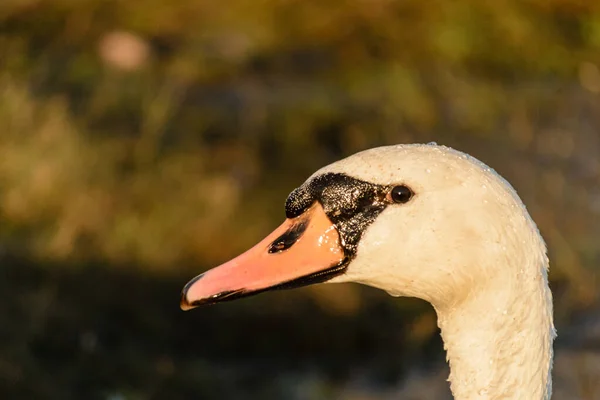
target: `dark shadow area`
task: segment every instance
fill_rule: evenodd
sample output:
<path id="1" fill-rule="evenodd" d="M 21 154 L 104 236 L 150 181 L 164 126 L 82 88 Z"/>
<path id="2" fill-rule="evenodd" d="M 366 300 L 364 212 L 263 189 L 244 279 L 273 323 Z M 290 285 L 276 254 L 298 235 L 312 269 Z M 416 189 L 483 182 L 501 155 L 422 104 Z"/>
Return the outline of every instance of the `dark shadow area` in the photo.
<path id="1" fill-rule="evenodd" d="M 407 324 L 417 312 L 412 312 L 403 320 L 403 313 L 386 302 L 387 295 L 370 290 L 364 290 L 369 299 L 357 314 L 342 316 L 326 312 L 306 296 L 294 296 L 293 307 L 273 305 L 281 300 L 293 304 L 286 297 L 290 292 L 274 292 L 236 302 L 204 307 L 184 314 L 178 306 L 180 288 L 190 276 L 138 273 L 136 268 L 103 268 L 101 264 L 84 267 L 47 265 L 22 258 L 4 256 L 1 261 L 0 298 L 0 324 L 0 376 L 4 398 L 68 399 L 72 398 L 101 399 L 110 398 L 111 393 L 132 393 L 143 398 L 191 399 L 234 398 L 242 392 L 245 398 L 283 398 L 278 383 L 290 374 L 317 374 L 328 381 L 344 380 L 357 371 L 369 371 L 368 379 L 382 385 L 396 381 L 417 357 L 426 360 L 441 354 L 441 344 L 436 337 L 418 349 L 408 349 L 405 337 Z"/>

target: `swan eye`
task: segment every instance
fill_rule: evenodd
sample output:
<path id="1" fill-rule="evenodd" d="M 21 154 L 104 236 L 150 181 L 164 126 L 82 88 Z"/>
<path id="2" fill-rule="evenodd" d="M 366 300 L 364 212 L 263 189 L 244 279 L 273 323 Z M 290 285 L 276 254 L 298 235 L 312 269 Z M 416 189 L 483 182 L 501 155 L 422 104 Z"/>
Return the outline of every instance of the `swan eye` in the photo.
<path id="1" fill-rule="evenodd" d="M 398 203 L 406 203 L 412 198 L 413 194 L 412 190 L 408 187 L 403 185 L 399 185 L 392 188 L 388 196 L 393 202 Z"/>

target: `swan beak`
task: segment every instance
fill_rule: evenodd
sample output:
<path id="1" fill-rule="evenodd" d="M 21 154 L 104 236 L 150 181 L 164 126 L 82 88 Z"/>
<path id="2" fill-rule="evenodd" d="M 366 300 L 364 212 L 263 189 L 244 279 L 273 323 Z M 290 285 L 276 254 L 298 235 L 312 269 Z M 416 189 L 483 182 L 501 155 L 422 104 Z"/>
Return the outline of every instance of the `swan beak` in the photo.
<path id="1" fill-rule="evenodd" d="M 188 310 L 200 305 L 236 299 L 269 290 L 297 287 L 326 281 L 344 272 L 346 265 L 346 259 L 337 229 L 327 216 L 321 205 L 317 202 L 297 218 L 288 219 L 262 241 L 244 253 L 233 259 L 196 277 L 186 284 L 182 292 L 180 305 L 183 310 Z"/>

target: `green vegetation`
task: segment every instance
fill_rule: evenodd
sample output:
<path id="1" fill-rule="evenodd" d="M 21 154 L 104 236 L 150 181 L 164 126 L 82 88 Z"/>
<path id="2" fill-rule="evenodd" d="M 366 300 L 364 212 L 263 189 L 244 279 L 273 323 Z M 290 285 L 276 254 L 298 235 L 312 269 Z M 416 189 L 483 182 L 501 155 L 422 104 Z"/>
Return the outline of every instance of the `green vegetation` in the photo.
<path id="1" fill-rule="evenodd" d="M 600 254 L 600 2 L 559 0 L 451 1 L 348 1 L 232 0 L 226 3 L 200 0 L 165 1 L 73 0 L 3 0 L 0 6 L 0 245 L 5 253 L 29 260 L 29 265 L 51 269 L 32 294 L 56 284 L 66 269 L 84 280 L 88 271 L 107 270 L 106 274 L 133 273 L 173 282 L 222 261 L 251 245 L 282 220 L 285 195 L 320 166 L 364 148 L 390 143 L 435 141 L 465 150 L 497 169 L 518 189 L 549 245 L 558 316 L 565 322 L 570 312 L 588 307 L 595 302 Z M 286 296 L 309 301 L 336 315 L 363 315 L 370 302 L 356 287 L 306 289 Z M 422 343 L 436 333 L 434 323 L 421 323 L 415 342 Z M 68 398 L 68 393 L 46 389 L 48 397 Z M 131 398 L 153 396 L 136 387 Z M 161 327 L 157 321 L 151 338 L 159 340 Z M 22 363 L 19 354 L 0 365 Z M 71 323 L 80 324 L 77 311 Z M 111 282 L 104 281 L 109 297 Z M 165 327 L 175 319 L 163 318 Z"/>

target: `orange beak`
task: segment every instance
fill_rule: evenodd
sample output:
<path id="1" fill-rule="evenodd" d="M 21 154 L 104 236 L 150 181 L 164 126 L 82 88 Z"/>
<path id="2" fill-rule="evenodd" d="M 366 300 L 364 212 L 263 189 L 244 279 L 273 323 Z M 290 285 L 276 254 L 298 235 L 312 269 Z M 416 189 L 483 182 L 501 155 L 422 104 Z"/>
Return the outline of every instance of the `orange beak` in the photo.
<path id="1" fill-rule="evenodd" d="M 336 227 L 329 219 L 319 203 L 315 203 L 301 215 L 292 219 L 286 219 L 284 223 L 259 243 L 241 255 L 192 279 L 183 289 L 180 306 L 185 311 L 200 305 L 235 299 L 269 290 L 296 287 L 325 281 L 344 272 L 346 259 Z"/>

